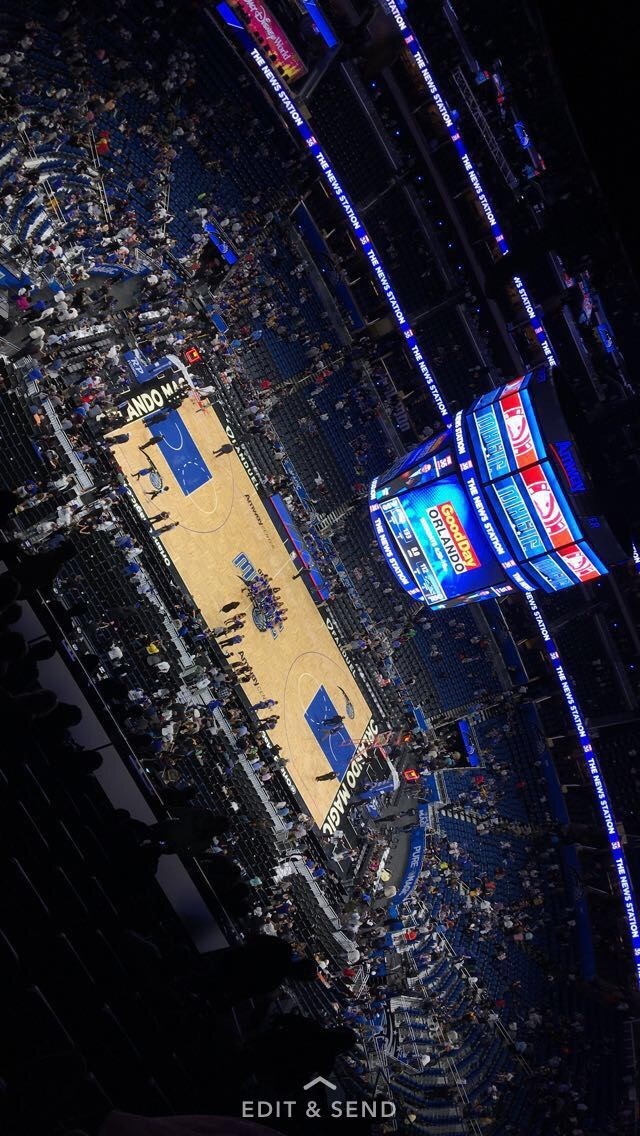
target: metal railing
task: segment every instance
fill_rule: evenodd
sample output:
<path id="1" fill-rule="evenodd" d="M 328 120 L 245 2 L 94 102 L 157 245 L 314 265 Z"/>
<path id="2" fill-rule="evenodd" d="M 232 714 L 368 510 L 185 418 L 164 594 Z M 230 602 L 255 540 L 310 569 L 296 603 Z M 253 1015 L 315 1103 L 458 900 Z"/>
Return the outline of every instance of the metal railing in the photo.
<path id="1" fill-rule="evenodd" d="M 105 219 L 111 230 L 112 226 L 112 215 L 110 206 L 102 177 L 100 159 L 93 129 L 89 134 L 89 150 L 94 169 L 97 177 L 97 186 L 101 205 Z"/>
<path id="2" fill-rule="evenodd" d="M 57 222 L 61 224 L 65 224 L 65 218 L 47 174 L 42 174 L 35 189 L 36 193 L 41 186 L 45 191 L 42 203 L 45 210 L 49 210 Z M 30 138 L 26 129 L 19 130 L 19 136 L 29 157 L 34 161 L 38 162 L 39 156 L 35 147 Z"/>

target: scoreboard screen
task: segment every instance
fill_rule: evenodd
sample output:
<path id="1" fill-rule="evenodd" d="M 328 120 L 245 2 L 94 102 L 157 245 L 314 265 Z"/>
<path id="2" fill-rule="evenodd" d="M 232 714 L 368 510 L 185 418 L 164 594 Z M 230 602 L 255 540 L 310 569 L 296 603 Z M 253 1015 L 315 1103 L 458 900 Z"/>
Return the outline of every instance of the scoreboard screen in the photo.
<path id="1" fill-rule="evenodd" d="M 476 593 L 495 594 L 486 590 L 503 583 L 503 573 L 496 563 L 480 525 L 457 478 L 449 477 L 405 491 L 390 499 L 383 499 L 378 506 L 394 549 L 423 600 L 431 606 L 441 605 L 464 596 L 476 598 Z M 382 547 L 388 560 L 388 548 Z M 405 588 L 411 595 L 414 589 Z"/>
<path id="2" fill-rule="evenodd" d="M 370 486 L 369 505 L 377 538 L 389 565 L 406 592 L 436 609 L 507 594 L 513 590 L 554 592 L 595 580 L 608 573 L 607 563 L 626 559 L 600 513 L 562 413 L 554 387 L 543 366 L 479 397 L 467 411 L 458 411 L 452 426 L 399 459 Z"/>

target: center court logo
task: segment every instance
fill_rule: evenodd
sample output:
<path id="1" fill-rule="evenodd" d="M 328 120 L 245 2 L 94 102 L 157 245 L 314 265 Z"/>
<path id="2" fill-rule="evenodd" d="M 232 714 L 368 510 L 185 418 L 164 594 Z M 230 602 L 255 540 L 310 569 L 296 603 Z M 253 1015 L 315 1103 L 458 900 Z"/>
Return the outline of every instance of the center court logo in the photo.
<path id="1" fill-rule="evenodd" d="M 329 1094 L 338 1092 L 338 1086 L 321 1076 L 317 1076 L 303 1086 L 305 1093 L 319 1087 L 325 1090 L 325 1099 L 322 1103 L 314 1099 L 301 1101 L 289 1100 L 267 1101 L 242 1101 L 242 1119 L 292 1118 L 296 1117 L 317 1118 L 369 1118 L 390 1119 L 395 1117 L 396 1109 L 394 1102 L 386 1099 L 362 1100 L 329 1099 Z"/>
<path id="2" fill-rule="evenodd" d="M 257 629 L 261 632 L 271 632 L 273 638 L 278 638 L 279 632 L 277 628 L 270 624 L 265 611 L 259 603 L 252 603 L 252 619 Z M 232 562 L 234 566 L 238 571 L 243 581 L 249 583 L 259 575 L 258 571 L 246 555 L 241 552 L 234 558 Z"/>

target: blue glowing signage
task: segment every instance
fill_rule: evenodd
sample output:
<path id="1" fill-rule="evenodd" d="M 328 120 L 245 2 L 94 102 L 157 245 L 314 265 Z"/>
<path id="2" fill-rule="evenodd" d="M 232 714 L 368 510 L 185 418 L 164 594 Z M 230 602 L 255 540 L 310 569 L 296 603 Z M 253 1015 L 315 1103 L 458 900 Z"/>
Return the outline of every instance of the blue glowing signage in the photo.
<path id="1" fill-rule="evenodd" d="M 513 281 L 526 313 L 531 327 L 546 358 L 549 366 L 556 366 L 557 362 L 543 325 L 537 313 L 520 276 L 514 275 Z"/>
<path id="2" fill-rule="evenodd" d="M 398 559 L 391 542 L 386 524 L 379 506 L 375 500 L 378 479 L 376 478 L 371 484 L 369 496 L 369 507 L 375 534 L 385 558 L 399 583 L 414 599 L 419 600 L 423 598 L 420 590 L 416 585 L 414 580 L 410 579 Z"/>
<path id="3" fill-rule="evenodd" d="M 606 352 L 610 354 L 614 353 L 616 350 L 615 342 L 610 328 L 608 324 L 603 322 L 597 325 L 596 330 L 599 337 Z"/>
<path id="4" fill-rule="evenodd" d="M 531 144 L 528 134 L 523 122 L 519 121 L 515 122 L 513 127 L 520 144 L 524 149 L 528 149 Z"/>
<path id="5" fill-rule="evenodd" d="M 485 486 L 484 491 L 488 500 L 493 504 L 496 511 L 505 520 L 507 533 L 512 534 L 520 555 L 528 558 L 545 552 L 547 546 L 533 518 L 530 504 L 524 497 L 514 477 L 508 476 L 491 485 Z"/>
<path id="6" fill-rule="evenodd" d="M 480 453 L 484 463 L 487 479 L 492 480 L 502 476 L 510 471 L 510 464 L 494 405 L 488 405 L 473 414 L 473 420 L 480 447 Z"/>
<path id="7" fill-rule="evenodd" d="M 574 585 L 575 581 L 568 574 L 552 553 L 547 553 L 528 564 L 528 570 L 538 581 L 545 592 L 555 592 Z"/>
<path id="8" fill-rule="evenodd" d="M 257 49 L 253 48 L 250 53 L 250 57 L 276 96 L 281 106 L 296 129 L 319 167 L 325 180 L 345 214 L 379 284 L 414 361 L 446 425 L 450 424 L 451 416 L 433 375 L 422 353 L 414 333 L 408 322 L 377 252 L 355 209 L 315 136 L 283 85 Z"/>
<path id="9" fill-rule="evenodd" d="M 474 734 L 471 725 L 467 719 L 459 719 L 458 724 L 459 730 L 467 756 L 468 761 L 470 766 L 477 767 L 480 763 L 480 759 Z"/>
<path id="10" fill-rule="evenodd" d="M 437 474 L 439 475 L 443 472 L 452 470 L 454 465 L 453 460 L 453 456 L 450 454 L 446 454 L 435 458 L 435 465 Z"/>
<path id="11" fill-rule="evenodd" d="M 607 572 L 606 568 L 582 539 L 583 533 L 556 470 L 546 456 L 547 447 L 540 430 L 533 396 L 537 388 L 531 380 L 546 378 L 541 367 L 501 389 L 490 392 L 478 399 L 464 419 L 473 458 L 462 460 L 462 473 L 469 485 L 475 484 L 472 470 L 477 468 L 482 475 L 484 500 L 489 507 L 502 541 L 509 549 L 517 563 L 535 560 L 527 569 L 529 577 L 547 592 L 588 582 Z M 572 492 L 584 491 L 586 486 L 570 441 L 562 440 L 549 446 L 565 483 Z M 465 434 L 461 427 L 461 438 L 464 445 Z M 459 458 L 462 452 L 457 438 Z"/>
<path id="12" fill-rule="evenodd" d="M 138 348 L 136 348 L 125 352 L 123 357 L 135 377 L 139 382 L 143 382 L 148 376 L 149 366 L 149 362 Z"/>
<path id="13" fill-rule="evenodd" d="M 420 589 L 423 598 L 429 605 L 445 599 L 446 594 L 438 580 L 423 546 L 423 542 L 419 541 L 412 525 L 402 505 L 397 498 L 383 503 L 382 508 L 385 519 L 391 530 L 411 574 Z"/>
<path id="14" fill-rule="evenodd" d="M 428 823 L 428 809 L 423 805 L 419 805 L 419 823 L 410 829 L 408 859 L 404 874 L 394 898 L 394 905 L 398 906 L 404 902 L 413 891 L 418 881 L 423 864 L 426 845 L 426 827 Z"/>
<path id="15" fill-rule="evenodd" d="M 558 650 L 549 632 L 534 596 L 529 592 L 526 597 L 543 639 L 548 656 L 555 672 L 574 724 L 585 760 L 585 765 L 591 779 L 605 827 L 620 888 L 632 949 L 637 983 L 640 988 L 640 925 L 628 865 L 605 782 L 573 690 L 566 676 Z"/>
<path id="16" fill-rule="evenodd" d="M 454 420 L 454 437 L 461 472 L 469 498 L 476 512 L 481 525 L 490 544 L 503 569 L 509 578 L 520 590 L 527 591 L 535 589 L 535 584 L 520 570 L 510 550 L 506 548 L 501 537 L 495 528 L 488 511 L 483 491 L 475 474 L 475 464 L 471 456 L 465 436 L 463 418 L 463 411 L 458 411 Z"/>
<path id="17" fill-rule="evenodd" d="M 464 489 L 457 478 L 450 477 L 404 493 L 398 502 L 385 502 L 382 507 L 386 516 L 395 504 L 401 504 L 402 516 L 413 540 L 417 542 L 428 565 L 430 574 L 435 580 L 428 603 L 451 599 L 477 591 L 502 581 L 502 574 L 489 550 L 484 533 L 471 507 Z"/>
<path id="18" fill-rule="evenodd" d="M 203 230 L 207 235 L 214 247 L 219 251 L 226 263 L 230 266 L 234 265 L 238 259 L 237 255 L 226 240 L 222 231 L 215 221 L 210 220 L 203 222 Z"/>

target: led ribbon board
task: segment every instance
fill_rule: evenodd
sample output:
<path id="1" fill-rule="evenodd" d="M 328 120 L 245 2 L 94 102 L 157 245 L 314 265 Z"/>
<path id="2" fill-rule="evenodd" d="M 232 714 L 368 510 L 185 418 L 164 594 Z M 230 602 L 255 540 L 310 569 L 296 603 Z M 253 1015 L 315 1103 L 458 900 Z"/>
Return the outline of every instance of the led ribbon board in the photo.
<path id="1" fill-rule="evenodd" d="M 591 778 L 606 830 L 622 894 L 624 908 L 632 946 L 637 981 L 640 987 L 640 937 L 638 913 L 635 903 L 627 861 L 616 825 L 611 804 L 602 773 L 571 686 L 567 679 L 557 647 L 548 630 L 534 596 L 529 592 L 526 597 L 543 639 L 547 653 L 555 672 L 575 726 L 581 748 L 585 758 L 586 767 Z"/>
<path id="2" fill-rule="evenodd" d="M 465 172 L 488 223 L 501 257 L 508 255 L 509 249 L 491 204 L 465 146 L 462 136 L 449 111 L 438 89 L 419 41 L 405 20 L 396 0 L 381 0 L 403 35 L 405 44 L 412 54 L 423 81 L 431 96 L 457 152 Z M 527 314 L 529 322 L 549 365 L 556 365 L 556 360 L 544 328 L 536 312 L 522 280 L 519 276 L 513 276 L 513 282 Z"/>
<path id="3" fill-rule="evenodd" d="M 399 303 L 389 278 L 371 240 L 350 200 L 311 129 L 275 73 L 257 49 L 250 50 L 250 58 L 272 90 L 280 104 L 318 165 L 337 202 L 343 210 L 364 252 L 379 286 L 382 290 L 396 322 L 400 329 L 417 367 L 445 423 L 450 426 L 451 417 L 434 377 L 421 351 L 416 338 Z"/>

